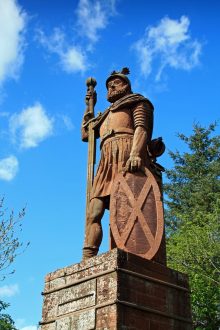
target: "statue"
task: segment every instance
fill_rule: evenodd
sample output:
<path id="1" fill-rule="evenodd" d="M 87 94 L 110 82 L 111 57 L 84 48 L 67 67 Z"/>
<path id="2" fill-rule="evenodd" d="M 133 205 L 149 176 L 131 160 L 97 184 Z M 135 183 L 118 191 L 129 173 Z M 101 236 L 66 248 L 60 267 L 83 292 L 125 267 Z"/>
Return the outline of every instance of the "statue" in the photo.
<path id="1" fill-rule="evenodd" d="M 156 158 L 164 152 L 165 148 L 161 138 L 152 140 L 153 122 L 153 116 L 154 108 L 151 102 L 143 96 L 132 92 L 130 80 L 128 79 L 129 69 L 124 67 L 121 72 L 113 71 L 106 81 L 107 93 L 107 99 L 111 104 L 103 113 L 99 113 L 97 117 L 94 116 L 94 107 L 96 103 L 96 93 L 94 89 L 96 82 L 92 77 L 87 80 L 86 110 L 83 118 L 82 129 L 82 141 L 89 141 L 87 201 L 85 240 L 83 251 L 83 260 L 97 255 L 102 239 L 102 231 L 101 220 L 105 210 L 110 208 L 111 228 L 111 248 L 116 246 L 126 249 L 135 249 L 144 255 L 151 258 L 159 248 L 163 237 L 163 223 L 156 227 L 154 223 L 159 219 L 163 222 L 161 195 L 161 172 L 163 168 L 156 162 Z M 100 136 L 101 157 L 95 178 L 93 181 L 96 141 Z M 151 252 L 147 255 L 143 243 L 139 249 L 135 240 L 142 239 L 146 236 L 152 246 L 155 236 L 157 241 L 156 247 L 152 248 L 148 247 Z M 151 226 L 144 220 L 150 213 L 153 220 Z M 132 242 L 128 240 L 133 235 Z M 153 211 L 149 210 L 153 204 Z M 136 224 L 140 218 L 140 225 Z M 117 205 L 120 205 L 120 213 Z M 154 198 L 153 202 L 148 201 Z"/>

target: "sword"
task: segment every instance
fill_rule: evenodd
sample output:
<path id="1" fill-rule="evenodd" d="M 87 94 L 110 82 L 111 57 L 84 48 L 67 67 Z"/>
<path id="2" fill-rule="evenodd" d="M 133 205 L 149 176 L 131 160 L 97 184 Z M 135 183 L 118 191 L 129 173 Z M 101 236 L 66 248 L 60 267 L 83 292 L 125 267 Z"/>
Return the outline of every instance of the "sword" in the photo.
<path id="1" fill-rule="evenodd" d="M 94 167 L 96 160 L 96 143 L 95 132 L 93 128 L 93 126 L 94 122 L 90 120 L 95 117 L 94 110 L 95 105 L 96 101 L 96 94 L 95 87 L 97 83 L 95 79 L 91 77 L 90 77 L 86 80 L 87 90 L 86 98 L 87 104 L 87 108 L 86 115 L 90 119 L 88 125 L 88 155 L 87 176 L 87 181 L 86 202 L 86 222 L 85 233 L 87 233 L 87 222 L 91 192 L 94 178 Z M 86 241 L 86 236 L 85 239 Z"/>

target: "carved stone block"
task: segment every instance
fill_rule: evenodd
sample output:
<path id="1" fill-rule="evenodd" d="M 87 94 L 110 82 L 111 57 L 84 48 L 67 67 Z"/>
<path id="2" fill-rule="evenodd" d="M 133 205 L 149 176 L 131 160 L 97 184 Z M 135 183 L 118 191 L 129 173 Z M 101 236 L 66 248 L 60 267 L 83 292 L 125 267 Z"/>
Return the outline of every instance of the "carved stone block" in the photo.
<path id="1" fill-rule="evenodd" d="M 63 269 L 47 274 L 44 292 L 43 316 L 41 323 L 41 330 L 90 330 L 95 329 L 100 330 L 107 329 L 139 330 L 144 329 L 192 330 L 189 289 L 187 276 L 160 264 L 114 248 L 109 252 Z"/>

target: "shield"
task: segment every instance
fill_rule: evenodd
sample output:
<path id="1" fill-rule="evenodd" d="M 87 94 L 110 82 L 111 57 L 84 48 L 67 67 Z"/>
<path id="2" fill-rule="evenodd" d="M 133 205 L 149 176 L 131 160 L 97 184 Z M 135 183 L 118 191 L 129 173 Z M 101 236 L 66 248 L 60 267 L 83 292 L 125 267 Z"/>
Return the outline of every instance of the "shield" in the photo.
<path id="1" fill-rule="evenodd" d="M 118 248 L 145 258 L 149 260 L 153 258 L 157 252 L 160 246 L 163 234 L 164 226 L 163 206 L 161 194 L 157 181 L 151 172 L 145 167 L 143 172 L 133 173 L 127 172 L 125 175 L 121 173 L 117 174 L 112 186 L 110 204 L 110 223 L 111 233 L 113 241 Z"/>

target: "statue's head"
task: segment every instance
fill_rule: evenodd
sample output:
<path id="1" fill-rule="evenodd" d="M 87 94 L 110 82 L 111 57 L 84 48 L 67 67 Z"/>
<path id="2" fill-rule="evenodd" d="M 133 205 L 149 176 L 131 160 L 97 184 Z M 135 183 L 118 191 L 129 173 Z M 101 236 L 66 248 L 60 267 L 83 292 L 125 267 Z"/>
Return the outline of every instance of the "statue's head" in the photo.
<path id="1" fill-rule="evenodd" d="M 116 101 L 122 97 L 133 92 L 131 90 L 131 85 L 130 81 L 126 75 L 130 73 L 128 68 L 123 68 L 121 72 L 119 72 L 113 71 L 106 81 L 106 86 L 108 91 L 107 96 L 108 101 L 112 103 Z"/>

